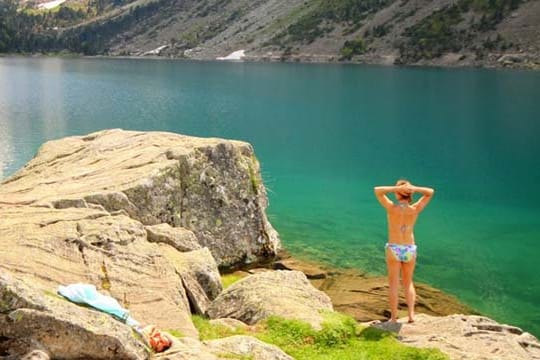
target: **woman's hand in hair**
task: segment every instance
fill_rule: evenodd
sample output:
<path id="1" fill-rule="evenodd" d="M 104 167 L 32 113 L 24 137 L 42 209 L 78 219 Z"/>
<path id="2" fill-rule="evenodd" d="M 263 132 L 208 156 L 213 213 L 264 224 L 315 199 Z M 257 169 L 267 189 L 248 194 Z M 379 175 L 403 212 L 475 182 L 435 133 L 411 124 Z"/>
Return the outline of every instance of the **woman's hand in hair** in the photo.
<path id="1" fill-rule="evenodd" d="M 398 186 L 398 192 L 403 195 L 409 197 L 407 196 L 411 196 L 414 192 L 413 186 L 411 184 L 407 183 L 403 184 Z"/>

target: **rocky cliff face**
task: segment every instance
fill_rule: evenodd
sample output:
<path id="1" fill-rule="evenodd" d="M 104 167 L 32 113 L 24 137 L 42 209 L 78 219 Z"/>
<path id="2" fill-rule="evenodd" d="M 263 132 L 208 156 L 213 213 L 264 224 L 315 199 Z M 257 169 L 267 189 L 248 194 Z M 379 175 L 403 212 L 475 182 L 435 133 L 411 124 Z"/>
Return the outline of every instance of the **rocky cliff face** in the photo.
<path id="1" fill-rule="evenodd" d="M 73 228 L 72 242 L 82 238 L 91 245 L 105 248 L 117 241 L 112 234 L 105 234 L 94 229 L 100 221 L 115 222 L 129 222 L 132 229 L 118 245 L 127 245 L 139 238 L 146 238 L 145 225 L 167 224 L 192 231 L 201 245 L 208 247 L 220 266 L 225 267 L 271 258 L 279 247 L 279 237 L 266 218 L 267 197 L 260 175 L 259 165 L 249 144 L 218 139 L 202 139 L 167 133 L 109 130 L 80 137 L 73 137 L 49 142 L 43 145 L 34 159 L 18 172 L 2 182 L 0 189 L 1 211 L 10 212 L 4 219 L 13 219 L 13 223 L 2 221 L 3 226 L 34 226 L 40 230 L 49 225 L 44 218 L 50 216 L 50 226 L 58 227 L 66 220 Z M 48 215 L 35 215 L 41 224 L 28 224 L 26 212 L 43 212 Z M 79 215 L 75 220 L 68 219 L 75 213 Z"/>
<path id="2" fill-rule="evenodd" d="M 93 11 L 83 19 L 67 24 L 61 18 L 53 36 L 48 27 L 46 39 L 37 39 L 50 47 L 88 54 L 103 54 L 117 56 L 155 56 L 197 59 L 216 59 L 243 48 L 248 60 L 337 62 L 344 61 L 384 64 L 407 64 L 457 66 L 502 66 L 536 68 L 540 67 L 540 2 L 532 0 L 502 0 L 498 1 L 476 0 L 384 0 L 380 1 L 338 0 L 330 2 L 294 0 L 262 0 L 250 1 L 210 0 L 206 1 L 162 0 L 136 0 L 119 2 L 101 1 L 106 5 L 97 16 Z M 67 5 L 78 0 L 68 0 Z"/>

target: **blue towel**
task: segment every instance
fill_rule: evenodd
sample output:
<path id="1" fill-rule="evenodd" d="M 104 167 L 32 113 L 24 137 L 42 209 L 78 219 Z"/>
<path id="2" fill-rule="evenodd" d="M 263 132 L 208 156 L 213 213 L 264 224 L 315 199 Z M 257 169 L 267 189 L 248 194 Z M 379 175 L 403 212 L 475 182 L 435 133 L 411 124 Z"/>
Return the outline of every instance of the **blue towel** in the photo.
<path id="1" fill-rule="evenodd" d="M 128 325 L 134 327 L 139 326 L 138 322 L 129 316 L 129 311 L 121 307 L 117 300 L 109 296 L 103 295 L 97 291 L 94 285 L 78 283 L 80 284 L 73 284 L 66 286 L 59 286 L 58 293 L 74 303 L 82 304 L 86 304 L 92 307 L 109 314 L 123 321 Z"/>

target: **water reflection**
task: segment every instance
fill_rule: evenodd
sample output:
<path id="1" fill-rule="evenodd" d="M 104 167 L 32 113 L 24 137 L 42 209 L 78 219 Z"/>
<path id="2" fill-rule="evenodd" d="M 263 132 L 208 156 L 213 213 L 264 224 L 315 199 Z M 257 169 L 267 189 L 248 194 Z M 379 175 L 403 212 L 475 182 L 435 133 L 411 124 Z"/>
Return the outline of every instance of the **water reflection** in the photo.
<path id="1" fill-rule="evenodd" d="M 0 180 L 6 176 L 9 164 L 13 161 L 14 155 L 10 127 L 9 112 L 8 91 L 7 84 L 2 79 L 7 79 L 7 71 L 4 67 L 0 66 Z"/>
<path id="2" fill-rule="evenodd" d="M 4 109 L 0 109 L 0 180 L 3 179 L 6 174 L 9 165 L 13 160 L 14 155 L 12 143 L 10 133 L 9 125 L 6 120 Z M 2 90 L 0 87 L 0 96 L 2 96 Z"/>
<path id="3" fill-rule="evenodd" d="M 48 59 L 48 61 L 39 62 L 40 71 L 43 76 L 38 80 L 40 85 L 35 87 L 40 88 L 39 105 L 39 118 L 35 120 L 41 121 L 42 131 L 41 137 L 45 139 L 51 139 L 60 137 L 66 133 L 66 122 L 65 109 L 64 90 L 62 82 L 63 78 L 61 75 L 64 71 L 63 60 L 59 59 Z"/>

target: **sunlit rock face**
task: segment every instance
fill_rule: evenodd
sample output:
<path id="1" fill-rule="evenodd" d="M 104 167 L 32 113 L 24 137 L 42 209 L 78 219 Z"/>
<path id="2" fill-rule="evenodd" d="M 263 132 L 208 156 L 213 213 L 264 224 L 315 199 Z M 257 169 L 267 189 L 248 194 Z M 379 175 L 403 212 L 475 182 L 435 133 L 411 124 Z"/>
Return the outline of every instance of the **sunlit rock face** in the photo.
<path id="1" fill-rule="evenodd" d="M 198 138 L 163 132 L 141 132 L 117 130 L 106 130 L 84 136 L 71 137 L 48 142 L 41 147 L 36 156 L 25 167 L 3 182 L 0 187 L 0 205 L 26 205 L 52 207 L 57 209 L 74 208 L 89 208 L 105 211 L 111 215 L 123 214 L 145 225 L 154 225 L 166 223 L 174 227 L 182 227 L 193 232 L 201 245 L 209 248 L 219 266 L 230 266 L 261 260 L 274 255 L 280 245 L 278 235 L 268 221 L 265 212 L 267 205 L 266 193 L 260 174 L 259 164 L 249 143 L 212 138 Z"/>

